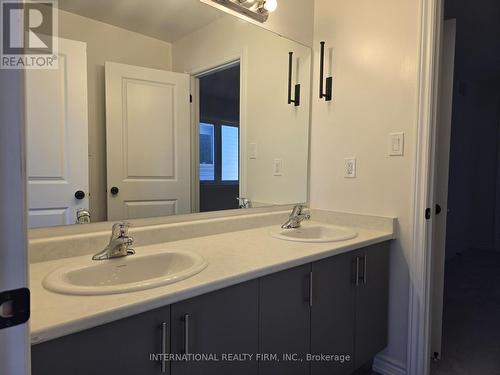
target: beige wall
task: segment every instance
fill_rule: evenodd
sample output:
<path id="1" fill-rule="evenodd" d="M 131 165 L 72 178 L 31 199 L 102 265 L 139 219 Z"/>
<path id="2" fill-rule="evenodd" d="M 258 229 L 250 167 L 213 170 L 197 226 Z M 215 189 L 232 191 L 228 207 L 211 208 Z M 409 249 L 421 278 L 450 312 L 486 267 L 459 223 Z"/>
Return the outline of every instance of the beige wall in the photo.
<path id="1" fill-rule="evenodd" d="M 398 240 L 393 243 L 391 256 L 390 319 L 389 345 L 385 355 L 401 368 L 405 366 L 407 339 L 408 289 L 408 271 L 407 260 L 411 251 L 410 234 L 410 219 L 412 204 L 412 197 L 417 105 L 417 79 L 419 11 L 417 1 L 403 0 L 359 0 L 354 2 L 341 0 L 316 0 L 315 11 L 315 58 L 319 56 L 319 42 L 325 39 L 328 48 L 333 48 L 333 69 L 328 62 L 326 70 L 333 71 L 334 83 L 334 100 L 328 103 L 318 97 L 318 64 L 315 64 L 311 144 L 310 198 L 312 207 L 350 212 L 380 215 L 396 215 L 399 219 Z M 401 157 L 388 156 L 388 133 L 405 131 L 405 155 Z M 357 179 L 343 179 L 345 157 L 357 156 Z"/>
<path id="2" fill-rule="evenodd" d="M 233 17 L 226 16 L 180 40 L 173 43 L 173 63 L 174 71 L 187 72 L 211 67 L 235 56 L 242 55 L 242 93 L 241 97 L 242 155 L 242 193 L 254 202 L 269 203 L 284 203 L 305 202 L 307 198 L 307 177 L 311 58 L 311 52 L 309 48 Z M 298 108 L 287 104 L 287 71 L 289 51 L 293 51 L 299 60 L 298 76 L 302 87 L 302 104 Z M 284 171 L 282 176 L 273 176 L 273 161 L 276 157 L 284 160 Z M 250 159 L 247 151 L 249 143 L 256 143 L 258 148 L 257 159 Z"/>
<path id="3" fill-rule="evenodd" d="M 278 7 L 276 11 L 271 14 L 266 22 L 262 23 L 249 19 L 247 20 L 263 28 L 274 32 L 308 46 L 312 46 L 313 41 L 314 11 L 314 0 L 278 0 Z M 214 3 L 210 0 L 200 0 L 212 6 L 239 17 L 243 17 L 238 13 L 227 9 L 227 8 Z"/>
<path id="4" fill-rule="evenodd" d="M 109 61 L 160 69 L 171 70 L 172 61 L 171 44 L 146 36 L 60 10 L 59 15 L 59 36 L 63 38 L 82 41 L 87 43 L 89 113 L 89 164 L 90 208 L 93 221 L 102 221 L 107 219 L 106 150 L 104 62 Z"/>

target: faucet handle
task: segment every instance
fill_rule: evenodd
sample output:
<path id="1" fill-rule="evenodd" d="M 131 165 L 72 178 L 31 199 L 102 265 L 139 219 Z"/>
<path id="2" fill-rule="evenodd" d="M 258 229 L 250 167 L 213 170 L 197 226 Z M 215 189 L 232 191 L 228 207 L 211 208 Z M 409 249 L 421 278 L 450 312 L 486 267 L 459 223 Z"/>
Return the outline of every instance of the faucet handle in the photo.
<path id="1" fill-rule="evenodd" d="M 301 215 L 303 213 L 303 209 L 307 207 L 302 204 L 296 204 L 293 208 L 290 216 L 292 217 Z"/>
<path id="2" fill-rule="evenodd" d="M 242 197 L 238 197 L 235 199 L 237 199 L 239 203 L 239 207 L 242 208 L 251 208 L 252 206 L 251 202 L 249 198 Z"/>
<path id="3" fill-rule="evenodd" d="M 127 236 L 129 228 L 132 225 L 128 222 L 124 221 L 113 224 L 112 231 L 112 238 L 124 237 Z"/>

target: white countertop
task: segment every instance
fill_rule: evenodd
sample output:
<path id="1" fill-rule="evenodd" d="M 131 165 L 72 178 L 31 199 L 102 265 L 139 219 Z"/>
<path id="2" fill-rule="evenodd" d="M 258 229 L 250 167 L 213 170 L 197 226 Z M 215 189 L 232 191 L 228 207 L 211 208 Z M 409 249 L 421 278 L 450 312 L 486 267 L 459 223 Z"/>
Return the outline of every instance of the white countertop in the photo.
<path id="1" fill-rule="evenodd" d="M 67 258 L 37 263 L 30 265 L 31 313 L 31 341 L 35 344 L 87 329 L 213 291 L 276 272 L 394 238 L 394 232 L 386 228 L 371 229 L 354 227 L 358 234 L 356 238 L 350 240 L 332 243 L 298 243 L 273 238 L 269 232 L 277 226 L 264 227 L 145 246 L 134 248 L 138 253 L 161 249 L 193 251 L 203 256 L 208 261 L 208 267 L 198 274 L 188 279 L 172 284 L 152 289 L 128 293 L 99 296 L 78 296 L 58 294 L 47 290 L 42 286 L 42 280 L 51 271 L 78 258 Z"/>

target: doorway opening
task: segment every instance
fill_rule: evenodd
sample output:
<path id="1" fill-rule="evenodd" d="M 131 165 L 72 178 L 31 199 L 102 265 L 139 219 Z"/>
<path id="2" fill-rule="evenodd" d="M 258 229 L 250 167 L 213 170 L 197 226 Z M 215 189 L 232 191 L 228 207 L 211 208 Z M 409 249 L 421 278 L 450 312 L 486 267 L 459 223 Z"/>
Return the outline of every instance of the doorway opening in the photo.
<path id="1" fill-rule="evenodd" d="M 234 209 L 239 208 L 240 173 L 240 64 L 238 63 L 226 68 L 199 77 L 199 208 L 200 212 Z"/>
<path id="2" fill-rule="evenodd" d="M 435 359 L 431 366 L 431 375 L 500 374 L 500 245 L 500 26 L 498 19 L 500 3 L 483 0 L 472 2 L 465 0 L 446 0 L 442 44 L 436 156 L 436 217 L 434 223 L 433 254 L 433 284 L 431 353 Z"/>

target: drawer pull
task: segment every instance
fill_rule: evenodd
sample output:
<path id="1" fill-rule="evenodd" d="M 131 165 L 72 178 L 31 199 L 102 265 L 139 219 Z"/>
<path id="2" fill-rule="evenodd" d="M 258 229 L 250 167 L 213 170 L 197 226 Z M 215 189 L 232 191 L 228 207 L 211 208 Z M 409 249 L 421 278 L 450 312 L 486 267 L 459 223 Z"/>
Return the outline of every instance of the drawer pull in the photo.
<path id="1" fill-rule="evenodd" d="M 185 346 L 184 350 L 185 354 L 189 354 L 189 324 L 190 316 L 189 314 L 185 314 L 184 317 L 184 342 Z"/>
<path id="2" fill-rule="evenodd" d="M 312 309 L 313 303 L 313 273 L 311 270 L 310 274 L 309 291 L 309 304 Z"/>
<path id="3" fill-rule="evenodd" d="M 366 284 L 367 282 L 367 256 L 366 254 L 363 258 L 363 283 Z"/>
<path id="4" fill-rule="evenodd" d="M 168 326 L 166 322 L 163 322 L 161 326 L 161 350 L 162 354 L 161 365 L 161 373 L 166 373 L 167 371 L 167 361 L 166 357 L 167 353 L 167 344 L 168 330 Z"/>
<path id="5" fill-rule="evenodd" d="M 356 257 L 355 259 L 356 264 L 355 269 L 355 285 L 358 286 L 359 284 L 359 280 L 360 262 L 360 257 Z"/>

